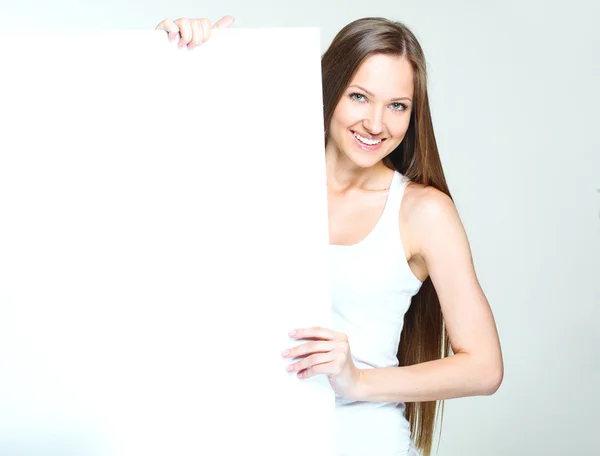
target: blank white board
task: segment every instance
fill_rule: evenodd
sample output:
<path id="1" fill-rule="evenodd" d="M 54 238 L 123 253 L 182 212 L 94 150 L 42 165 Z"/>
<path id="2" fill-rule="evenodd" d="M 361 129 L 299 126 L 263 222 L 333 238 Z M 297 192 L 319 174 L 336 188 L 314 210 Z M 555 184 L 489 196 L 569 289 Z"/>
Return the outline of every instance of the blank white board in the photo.
<path id="1" fill-rule="evenodd" d="M 300 326 L 329 325 L 330 311 L 327 266 L 327 226 L 319 36 L 317 29 L 215 30 L 210 41 L 194 51 L 177 48 L 162 32 L 144 31 L 11 35 L 1 37 L 0 130 L 0 455 L 80 456 L 284 454 L 317 456 L 334 454 L 334 395 L 325 377 L 302 381 L 287 373 L 280 352 L 293 344 L 286 332 Z"/>

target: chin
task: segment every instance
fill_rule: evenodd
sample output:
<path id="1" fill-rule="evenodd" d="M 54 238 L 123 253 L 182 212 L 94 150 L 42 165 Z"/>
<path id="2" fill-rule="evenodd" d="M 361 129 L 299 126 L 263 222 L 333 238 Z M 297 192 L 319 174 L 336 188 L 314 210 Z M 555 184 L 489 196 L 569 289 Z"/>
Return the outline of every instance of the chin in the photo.
<path id="1" fill-rule="evenodd" d="M 358 150 L 352 145 L 345 145 L 345 149 L 342 149 L 342 154 L 357 167 L 367 169 L 379 164 L 388 154 L 382 153 L 375 154 L 365 151 Z"/>
<path id="2" fill-rule="evenodd" d="M 371 168 L 377 165 L 382 162 L 380 161 L 383 159 L 374 159 L 376 160 L 357 157 L 354 157 L 346 154 L 346 157 L 357 167 L 362 169 L 366 169 Z"/>

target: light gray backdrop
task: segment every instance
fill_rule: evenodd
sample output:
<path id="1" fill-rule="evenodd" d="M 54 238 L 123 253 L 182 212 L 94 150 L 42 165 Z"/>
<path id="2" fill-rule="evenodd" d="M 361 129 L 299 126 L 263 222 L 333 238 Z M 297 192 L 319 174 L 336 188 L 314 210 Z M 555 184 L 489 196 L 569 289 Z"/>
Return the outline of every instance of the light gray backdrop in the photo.
<path id="1" fill-rule="evenodd" d="M 600 369 L 598 317 L 600 302 L 600 142 L 599 138 L 600 76 L 600 3 L 590 0 L 552 1 L 530 0 L 481 1 L 319 0 L 288 1 L 274 0 L 223 0 L 211 2 L 179 0 L 0 0 L 0 26 L 19 34 L 31 29 L 149 29 L 165 17 L 208 17 L 215 21 L 226 13 L 237 17 L 236 27 L 321 26 L 323 51 L 341 26 L 362 16 L 386 16 L 409 24 L 424 46 L 430 69 L 430 92 L 436 133 L 449 184 L 468 233 L 480 279 L 496 315 L 505 357 L 505 381 L 496 395 L 447 401 L 439 456 L 572 455 L 600 454 L 598 441 Z"/>

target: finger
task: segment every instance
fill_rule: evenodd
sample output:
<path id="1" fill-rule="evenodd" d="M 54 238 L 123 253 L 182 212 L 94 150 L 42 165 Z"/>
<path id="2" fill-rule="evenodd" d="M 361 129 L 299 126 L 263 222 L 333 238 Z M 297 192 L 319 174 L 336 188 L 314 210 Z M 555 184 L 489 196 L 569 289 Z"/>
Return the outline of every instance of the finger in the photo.
<path id="1" fill-rule="evenodd" d="M 178 47 L 183 47 L 187 45 L 191 41 L 192 37 L 192 29 L 191 24 L 189 19 L 183 18 L 178 19 L 174 22 L 179 28 L 179 32 L 181 37 L 178 43 Z"/>
<path id="2" fill-rule="evenodd" d="M 312 355 L 297 362 L 289 365 L 286 368 L 288 372 L 299 372 L 303 370 L 308 369 L 316 365 L 319 365 L 325 363 L 329 363 L 335 359 L 335 355 L 330 352 L 328 353 L 321 353 Z"/>
<path id="3" fill-rule="evenodd" d="M 336 367 L 335 363 L 330 362 L 328 363 L 324 363 L 315 365 L 302 371 L 298 372 L 297 376 L 303 379 L 307 379 L 320 374 L 331 375 L 335 375 L 340 371 Z"/>
<path id="4" fill-rule="evenodd" d="M 177 25 L 171 20 L 170 19 L 166 19 L 157 25 L 156 30 L 164 30 L 167 32 L 169 41 L 173 41 L 177 36 L 179 33 L 179 29 Z"/>
<path id="5" fill-rule="evenodd" d="M 338 335 L 335 331 L 328 329 L 320 327 L 313 327 L 311 328 L 304 328 L 295 330 L 290 332 L 289 336 L 295 339 L 310 339 L 331 340 L 335 340 Z"/>
<path id="6" fill-rule="evenodd" d="M 215 23 L 214 27 L 219 29 L 228 28 L 232 26 L 236 19 L 232 16 L 226 15 Z"/>
<path id="7" fill-rule="evenodd" d="M 199 45 L 203 42 L 203 35 L 202 26 L 199 21 L 191 21 L 190 26 L 192 34 L 191 41 L 187 44 L 187 48 L 190 50 Z"/>
<path id="8" fill-rule="evenodd" d="M 201 21 L 201 25 L 203 33 L 203 39 L 202 37 L 203 42 L 207 42 L 210 37 L 212 28 L 213 27 L 209 19 L 202 19 Z"/>
<path id="9" fill-rule="evenodd" d="M 296 358 L 307 355 L 315 353 L 324 353 L 334 350 L 334 344 L 328 341 L 315 341 L 311 342 L 308 342 L 286 350 L 281 355 L 286 358 Z"/>

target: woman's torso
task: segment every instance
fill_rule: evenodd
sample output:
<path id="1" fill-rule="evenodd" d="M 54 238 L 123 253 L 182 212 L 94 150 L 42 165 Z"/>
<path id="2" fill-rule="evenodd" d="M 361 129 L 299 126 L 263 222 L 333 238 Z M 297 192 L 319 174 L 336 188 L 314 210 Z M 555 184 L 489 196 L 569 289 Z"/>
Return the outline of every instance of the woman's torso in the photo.
<path id="1" fill-rule="evenodd" d="M 408 181 L 404 176 L 395 172 L 384 200 L 384 206 L 378 221 L 368 234 L 360 240 L 349 245 L 331 244 L 330 250 L 333 320 L 333 329 L 347 334 L 353 359 L 357 367 L 365 369 L 398 366 L 396 355 L 405 315 L 412 298 L 421 287 L 421 283 L 410 269 L 400 233 L 400 208 Z M 408 421 L 404 418 L 404 403 L 381 403 L 353 402 L 336 396 L 336 410 L 338 445 L 338 456 L 394 456 L 406 455 L 412 446 Z"/>

